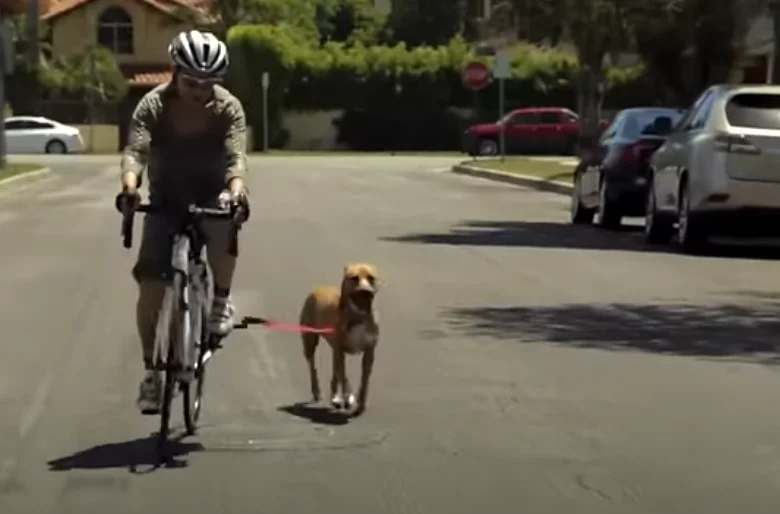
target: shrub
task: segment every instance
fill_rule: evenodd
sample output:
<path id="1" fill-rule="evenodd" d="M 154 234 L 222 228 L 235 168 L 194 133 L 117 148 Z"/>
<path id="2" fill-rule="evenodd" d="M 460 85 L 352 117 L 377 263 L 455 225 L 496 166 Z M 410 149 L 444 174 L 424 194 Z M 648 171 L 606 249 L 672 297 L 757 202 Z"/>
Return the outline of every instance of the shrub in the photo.
<path id="1" fill-rule="evenodd" d="M 359 42 L 329 42 L 322 45 L 313 45 L 293 28 L 280 24 L 235 26 L 230 32 L 228 40 L 235 58 L 234 73 L 236 91 L 245 103 L 253 127 L 261 128 L 261 73 L 266 70 L 272 75 L 269 95 L 269 126 L 275 135 L 280 130 L 282 109 L 299 110 L 344 109 L 346 114 L 337 123 L 340 141 L 350 146 L 366 150 L 384 148 L 412 149 L 456 148 L 465 122 L 450 112 L 448 108 L 478 106 L 476 119 L 498 119 L 498 85 L 495 81 L 480 93 L 473 93 L 462 87 L 461 74 L 466 63 L 476 59 L 492 66 L 494 57 L 474 57 L 464 39 L 457 37 L 444 46 L 407 48 L 403 43 L 392 46 L 365 46 Z M 527 44 L 519 44 L 508 50 L 513 74 L 505 83 L 505 104 L 507 109 L 536 105 L 552 105 L 574 108 L 576 101 L 575 89 L 572 78 L 577 68 L 576 56 L 561 49 L 543 49 Z M 626 70 L 607 70 L 605 108 L 652 102 L 652 90 L 645 84 L 643 67 Z M 257 142 L 262 139 L 262 130 L 255 130 Z"/>

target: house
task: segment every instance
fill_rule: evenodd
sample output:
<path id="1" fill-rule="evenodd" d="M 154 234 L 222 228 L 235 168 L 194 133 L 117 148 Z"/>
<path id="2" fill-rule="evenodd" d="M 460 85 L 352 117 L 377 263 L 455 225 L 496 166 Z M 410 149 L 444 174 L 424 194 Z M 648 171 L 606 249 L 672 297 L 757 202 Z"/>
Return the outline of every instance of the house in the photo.
<path id="1" fill-rule="evenodd" d="M 752 19 L 749 25 L 743 41 L 741 56 L 737 63 L 732 78 L 734 82 L 747 83 L 772 83 L 772 76 L 775 58 L 774 46 L 775 40 L 773 17 L 768 11 L 763 11 Z"/>
<path id="2" fill-rule="evenodd" d="M 129 92 L 119 107 L 117 122 L 119 128 L 117 136 L 118 148 L 124 139 L 128 120 L 137 102 L 150 88 L 170 80 L 171 75 L 167 47 L 171 39 L 180 31 L 191 27 L 194 19 L 207 20 L 208 5 L 205 0 L 40 0 L 41 19 L 49 28 L 50 43 L 54 57 L 63 57 L 75 55 L 96 44 L 107 47 L 112 50 L 121 69 L 128 80 Z"/>
<path id="3" fill-rule="evenodd" d="M 176 33 L 190 27 L 194 16 L 206 16 L 207 8 L 205 0 L 41 0 L 42 21 L 49 26 L 53 55 L 64 56 L 77 54 L 91 45 L 98 44 L 113 50 L 120 67 L 126 75 L 131 88 L 148 88 L 168 80 L 170 76 L 167 46 Z"/>

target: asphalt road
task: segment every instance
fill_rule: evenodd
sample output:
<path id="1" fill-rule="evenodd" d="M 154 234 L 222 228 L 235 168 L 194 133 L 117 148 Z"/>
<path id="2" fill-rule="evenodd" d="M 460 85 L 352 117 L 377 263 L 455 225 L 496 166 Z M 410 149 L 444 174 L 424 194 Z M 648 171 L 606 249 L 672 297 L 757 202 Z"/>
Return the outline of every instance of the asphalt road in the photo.
<path id="1" fill-rule="evenodd" d="M 412 157 L 296 157 L 252 158 L 253 218 L 242 234 L 242 255 L 235 290 L 240 312 L 294 322 L 303 296 L 316 284 L 338 282 L 344 263 L 363 259 L 376 263 L 387 282 L 378 299 L 383 328 L 370 405 L 364 417 L 346 423 L 322 410 L 300 411 L 287 407 L 307 399 L 308 382 L 298 336 L 255 327 L 236 331 L 211 363 L 201 434 L 177 445 L 180 468 L 153 470 L 151 435 L 158 419 L 138 415 L 134 405 L 141 369 L 133 322 L 134 286 L 129 274 L 134 254 L 121 246 L 118 217 L 111 205 L 117 182 L 115 161 L 107 157 L 52 158 L 52 174 L 0 189 L 0 325 L 3 335 L 0 363 L 0 513 L 98 514 L 151 512 L 329 514 L 620 513 L 697 514 L 776 513 L 780 498 L 780 376 L 774 366 L 779 341 L 780 264 L 774 251 L 730 250 L 706 258 L 643 250 L 640 234 L 630 230 L 614 235 L 568 226 L 565 198 L 443 172 L 452 159 Z M 330 377 L 329 357 L 323 345 L 319 357 L 323 386 Z"/>

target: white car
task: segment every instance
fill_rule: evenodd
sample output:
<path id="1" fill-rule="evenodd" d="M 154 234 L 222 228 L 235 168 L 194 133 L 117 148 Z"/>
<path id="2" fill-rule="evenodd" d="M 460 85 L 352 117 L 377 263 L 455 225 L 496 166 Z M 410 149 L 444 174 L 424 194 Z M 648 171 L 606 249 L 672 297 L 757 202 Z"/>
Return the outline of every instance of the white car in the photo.
<path id="1" fill-rule="evenodd" d="M 84 142 L 78 129 L 44 117 L 28 116 L 16 116 L 6 118 L 4 123 L 5 127 L 6 151 L 10 154 L 35 154 L 46 153 L 61 154 L 82 152 L 84 148 Z"/>
<path id="2" fill-rule="evenodd" d="M 713 85 L 704 91 L 651 158 L 652 179 L 646 204 L 646 240 L 652 243 L 665 243 L 673 237 L 677 223 L 677 242 L 683 251 L 698 251 L 707 245 L 709 235 L 745 236 L 749 237 L 776 236 L 780 233 L 780 120 L 780 86 L 757 84 Z"/>

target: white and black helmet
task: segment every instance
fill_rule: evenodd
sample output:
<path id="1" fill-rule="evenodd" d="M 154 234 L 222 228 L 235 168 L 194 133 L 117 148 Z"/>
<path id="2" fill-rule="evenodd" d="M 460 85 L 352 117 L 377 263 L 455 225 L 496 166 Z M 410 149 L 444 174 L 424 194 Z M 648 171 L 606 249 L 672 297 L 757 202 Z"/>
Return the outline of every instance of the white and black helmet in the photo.
<path id="1" fill-rule="evenodd" d="M 229 66 L 229 58 L 227 46 L 212 33 L 195 30 L 182 32 L 173 38 L 168 49 L 172 63 L 187 73 L 206 78 L 220 78 L 224 76 Z"/>

